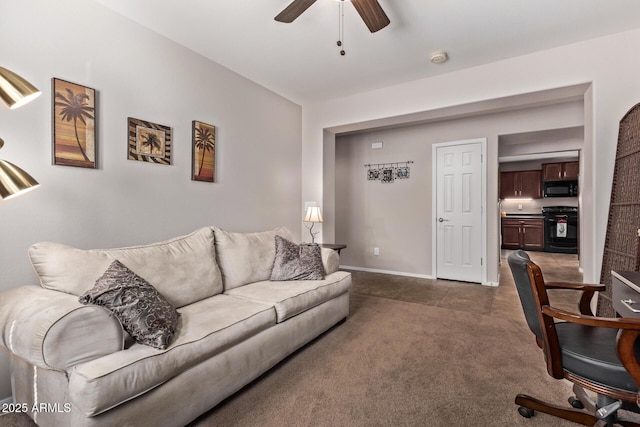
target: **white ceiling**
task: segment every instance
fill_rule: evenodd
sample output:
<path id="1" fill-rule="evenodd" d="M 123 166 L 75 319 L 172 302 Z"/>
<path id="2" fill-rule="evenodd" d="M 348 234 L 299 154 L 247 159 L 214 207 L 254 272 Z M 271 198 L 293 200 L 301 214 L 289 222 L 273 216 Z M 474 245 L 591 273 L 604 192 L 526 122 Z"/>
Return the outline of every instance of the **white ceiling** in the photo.
<path id="1" fill-rule="evenodd" d="M 370 33 L 350 3 L 345 5 L 344 47 L 347 55 L 341 57 L 336 43 L 338 36 L 338 3 L 334 0 L 319 0 L 291 24 L 278 23 L 273 19 L 291 0 L 94 0 L 299 104 L 320 101 L 475 66 L 583 40 L 640 27 L 640 0 L 378 0 L 392 22 L 389 26 L 374 34 Z M 447 50 L 450 60 L 438 65 L 429 62 L 429 53 L 435 50 Z"/>

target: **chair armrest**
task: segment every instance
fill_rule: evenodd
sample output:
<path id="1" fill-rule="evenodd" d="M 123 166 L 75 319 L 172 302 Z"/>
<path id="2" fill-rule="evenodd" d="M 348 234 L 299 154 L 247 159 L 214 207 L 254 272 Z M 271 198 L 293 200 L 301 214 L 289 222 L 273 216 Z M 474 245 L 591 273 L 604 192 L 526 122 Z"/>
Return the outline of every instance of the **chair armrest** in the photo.
<path id="1" fill-rule="evenodd" d="M 573 290 L 590 291 L 594 292 L 599 291 L 605 291 L 606 288 L 605 285 L 597 284 L 568 283 L 566 282 L 545 282 L 545 287 L 548 289 L 562 289 Z"/>
<path id="2" fill-rule="evenodd" d="M 321 248 L 322 258 L 323 264 L 325 269 L 325 273 L 328 275 L 338 270 L 339 266 L 339 255 L 335 250 L 327 248 Z"/>
<path id="3" fill-rule="evenodd" d="M 637 385 L 640 384 L 640 364 L 636 356 L 635 348 L 635 344 L 638 338 L 640 331 L 634 330 L 623 329 L 618 332 L 616 345 L 617 355 L 625 368 L 633 378 Z M 640 407 L 640 391 L 636 396 L 636 404 Z"/>
<path id="4" fill-rule="evenodd" d="M 0 344 L 19 357 L 34 365 L 44 368 L 64 370 L 79 363 L 97 358 L 123 349 L 124 345 L 124 332 L 118 319 L 107 310 L 99 306 L 79 304 L 77 296 L 33 286 L 23 286 L 0 293 Z"/>
<path id="5" fill-rule="evenodd" d="M 633 331 L 640 331 L 640 319 L 628 318 L 605 318 L 572 313 L 567 311 L 546 305 L 542 307 L 543 314 L 562 320 L 587 326 L 630 330 Z"/>
<path id="6" fill-rule="evenodd" d="M 594 314 L 591 309 L 591 301 L 596 291 L 605 291 L 606 287 L 604 285 L 596 284 L 566 283 L 564 282 L 545 282 L 545 288 L 549 289 L 572 290 L 576 290 L 583 291 L 579 304 L 579 312 L 584 315 L 593 316 Z"/>

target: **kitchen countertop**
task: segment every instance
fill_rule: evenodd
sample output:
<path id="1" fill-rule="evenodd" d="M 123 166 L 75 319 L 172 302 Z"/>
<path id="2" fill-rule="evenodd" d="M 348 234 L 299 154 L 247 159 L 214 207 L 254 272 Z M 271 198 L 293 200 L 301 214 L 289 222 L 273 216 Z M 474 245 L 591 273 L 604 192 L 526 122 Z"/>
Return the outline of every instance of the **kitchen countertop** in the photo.
<path id="1" fill-rule="evenodd" d="M 501 217 L 503 218 L 524 219 L 533 219 L 538 218 L 542 219 L 544 218 L 542 214 L 543 213 L 506 213 L 506 215 Z"/>

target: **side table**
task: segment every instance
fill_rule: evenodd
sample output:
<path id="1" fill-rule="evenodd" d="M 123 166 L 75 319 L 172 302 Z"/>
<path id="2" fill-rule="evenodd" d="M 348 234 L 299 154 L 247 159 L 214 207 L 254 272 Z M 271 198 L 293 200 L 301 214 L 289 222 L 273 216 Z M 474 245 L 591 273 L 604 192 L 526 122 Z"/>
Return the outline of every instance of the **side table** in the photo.
<path id="1" fill-rule="evenodd" d="M 343 249 L 347 247 L 347 245 L 343 244 L 327 244 L 323 243 L 319 245 L 322 246 L 320 247 L 331 249 L 337 251 L 339 255 L 342 248 Z"/>

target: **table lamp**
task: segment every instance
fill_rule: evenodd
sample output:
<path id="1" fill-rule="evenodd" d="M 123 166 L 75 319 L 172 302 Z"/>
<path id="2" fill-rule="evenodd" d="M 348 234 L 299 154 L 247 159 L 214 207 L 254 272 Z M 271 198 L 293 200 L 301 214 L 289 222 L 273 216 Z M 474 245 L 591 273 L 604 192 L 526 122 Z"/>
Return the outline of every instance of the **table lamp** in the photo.
<path id="1" fill-rule="evenodd" d="M 321 213 L 320 207 L 316 206 L 311 206 L 307 208 L 304 219 L 305 222 L 311 222 L 311 226 L 304 225 L 309 229 L 311 236 L 312 240 L 311 244 L 315 244 L 315 235 L 319 233 L 319 231 L 313 232 L 313 226 L 317 223 L 322 223 L 323 219 Z"/>

